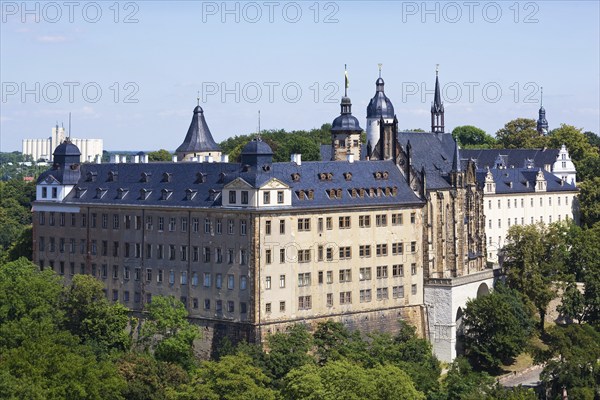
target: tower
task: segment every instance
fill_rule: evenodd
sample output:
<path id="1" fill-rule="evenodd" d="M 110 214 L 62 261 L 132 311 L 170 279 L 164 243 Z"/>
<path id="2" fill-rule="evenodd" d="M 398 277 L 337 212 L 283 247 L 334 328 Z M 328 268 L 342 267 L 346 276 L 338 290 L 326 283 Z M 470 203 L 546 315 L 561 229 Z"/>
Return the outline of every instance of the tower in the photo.
<path id="1" fill-rule="evenodd" d="M 439 63 L 436 67 L 436 77 L 434 99 L 432 103 L 431 110 L 431 132 L 436 133 L 444 133 L 444 107 L 441 98 L 438 75 L 439 69 Z"/>
<path id="2" fill-rule="evenodd" d="M 374 151 L 380 137 L 380 121 L 382 118 L 385 124 L 392 124 L 395 116 L 394 112 L 394 108 L 391 102 L 384 92 L 384 81 L 381 77 L 381 64 L 379 64 L 379 76 L 376 82 L 376 92 L 373 98 L 371 99 L 367 108 L 367 156 L 371 157 L 372 152 Z"/>
<path id="3" fill-rule="evenodd" d="M 537 122 L 537 132 L 542 136 L 544 136 L 548 134 L 548 123 L 546 119 L 546 115 L 545 110 L 543 106 L 543 86 L 541 89 L 540 107 L 539 112 L 539 116 Z"/>
<path id="4" fill-rule="evenodd" d="M 360 160 L 360 156 L 361 142 L 360 137 L 363 130 L 360 126 L 357 118 L 352 115 L 351 110 L 351 100 L 347 96 L 348 80 L 346 71 L 345 80 L 345 91 L 344 96 L 341 101 L 341 114 L 333 120 L 331 129 L 332 141 L 332 161 L 337 161 L 346 160 L 349 155 L 352 155 L 356 160 Z"/>
<path id="5" fill-rule="evenodd" d="M 207 157 L 217 158 L 221 156 L 221 151 L 218 145 L 214 140 L 204 117 L 202 107 L 199 106 L 199 97 L 198 103 L 193 112 L 193 117 L 184 141 L 176 150 L 177 157 L 179 161 L 188 161 L 195 158 L 199 159 Z"/>

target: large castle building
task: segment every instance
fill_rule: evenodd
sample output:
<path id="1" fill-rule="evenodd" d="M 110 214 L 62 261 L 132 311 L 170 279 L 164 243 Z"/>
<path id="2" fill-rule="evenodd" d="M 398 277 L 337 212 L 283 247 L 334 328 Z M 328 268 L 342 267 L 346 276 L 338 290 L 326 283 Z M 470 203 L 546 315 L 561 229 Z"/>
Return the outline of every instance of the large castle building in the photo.
<path id="1" fill-rule="evenodd" d="M 395 331 L 398 319 L 407 320 L 432 342 L 437 357 L 448 362 L 456 356 L 462 312 L 468 298 L 487 293 L 493 283 L 495 271 L 487 267 L 483 185 L 478 184 L 475 162 L 461 162 L 460 150 L 450 134 L 444 132 L 444 110 L 436 77 L 436 91 L 432 108 L 432 133 L 399 132 L 393 105 L 385 94 L 382 76 L 376 80 L 376 92 L 367 109 L 367 146 L 360 143 L 362 129 L 347 94 L 341 100 L 341 114 L 332 121 L 332 141 L 322 161 L 302 161 L 301 154 L 292 155 L 291 162 L 274 162 L 271 148 L 257 136 L 243 148 L 239 162 L 211 162 L 222 153 L 212 138 L 201 107 L 197 106 L 187 134 L 176 155 L 179 162 L 82 164 L 78 147 L 66 140 L 55 149 L 53 168 L 40 175 L 34 207 L 34 261 L 42 268 L 51 268 L 69 280 L 76 274 L 92 274 L 104 282 L 107 297 L 139 312 L 156 295 L 174 295 L 185 304 L 192 319 L 206 328 L 204 338 L 207 349 L 222 336 L 259 342 L 267 335 L 297 322 L 310 324 L 333 318 L 354 329 Z"/>

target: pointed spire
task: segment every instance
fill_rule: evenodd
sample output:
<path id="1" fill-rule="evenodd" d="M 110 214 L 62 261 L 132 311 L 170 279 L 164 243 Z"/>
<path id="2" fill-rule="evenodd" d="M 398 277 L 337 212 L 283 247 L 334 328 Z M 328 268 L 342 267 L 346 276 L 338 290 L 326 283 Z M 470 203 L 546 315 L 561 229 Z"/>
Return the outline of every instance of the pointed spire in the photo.
<path id="1" fill-rule="evenodd" d="M 452 172 L 458 172 L 460 169 L 460 162 L 459 145 L 457 140 L 455 140 L 455 146 L 452 164 Z"/>
<path id="2" fill-rule="evenodd" d="M 378 63 L 379 74 L 379 78 L 381 78 L 382 63 Z"/>
<path id="3" fill-rule="evenodd" d="M 548 132 L 548 123 L 546 119 L 546 114 L 545 110 L 543 106 L 543 87 L 541 87 L 540 106 L 537 123 L 537 130 L 540 135 L 546 135 Z"/>
<path id="4" fill-rule="evenodd" d="M 199 105 L 194 108 L 192 120 L 185 138 L 182 144 L 176 150 L 177 153 L 196 153 L 214 151 L 220 151 L 220 148 L 214 140 L 204 117 L 202 107 Z"/>
<path id="5" fill-rule="evenodd" d="M 541 88 L 540 104 L 540 108 L 543 108 L 543 85 Z"/>
<path id="6" fill-rule="evenodd" d="M 434 100 L 431 107 L 431 131 L 435 133 L 444 133 L 444 106 L 441 98 L 441 94 L 439 82 L 439 64 L 436 64 L 436 78 L 435 85 Z"/>
<path id="7" fill-rule="evenodd" d="M 347 69 L 347 65 L 345 63 L 344 69 L 345 67 L 345 88 L 344 97 L 347 97 L 347 90 L 349 86 L 349 81 Z"/>

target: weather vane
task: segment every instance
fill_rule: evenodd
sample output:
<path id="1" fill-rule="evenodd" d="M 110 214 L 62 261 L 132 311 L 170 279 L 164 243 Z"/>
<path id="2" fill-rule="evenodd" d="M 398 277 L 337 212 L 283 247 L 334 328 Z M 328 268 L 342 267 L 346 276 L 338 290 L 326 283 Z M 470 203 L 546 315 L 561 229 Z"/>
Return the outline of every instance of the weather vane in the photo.
<path id="1" fill-rule="evenodd" d="M 197 94 L 197 104 L 199 107 L 200 97 L 200 91 L 198 91 Z"/>
<path id="2" fill-rule="evenodd" d="M 378 63 L 379 74 L 379 78 L 381 78 L 382 63 Z"/>

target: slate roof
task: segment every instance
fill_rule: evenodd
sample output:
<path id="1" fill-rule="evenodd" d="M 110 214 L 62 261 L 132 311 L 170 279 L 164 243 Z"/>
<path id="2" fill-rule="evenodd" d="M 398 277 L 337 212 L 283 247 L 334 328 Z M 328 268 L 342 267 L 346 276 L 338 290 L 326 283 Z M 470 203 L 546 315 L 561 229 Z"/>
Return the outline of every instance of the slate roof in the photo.
<path id="1" fill-rule="evenodd" d="M 499 155 L 505 156 L 506 167 L 523 168 L 527 159 L 533 160 L 535 168 L 545 168 L 545 165 L 552 165 L 556 160 L 559 153 L 559 149 L 485 149 L 481 150 L 469 149 L 461 149 L 461 157 L 464 159 L 474 159 L 478 169 L 495 168 L 495 162 Z"/>
<path id="2" fill-rule="evenodd" d="M 367 107 L 367 118 L 394 118 L 395 114 L 393 105 L 388 97 L 384 94 L 384 82 L 382 78 L 378 78 L 376 82 L 376 92 L 374 96 L 370 101 Z"/>
<path id="3" fill-rule="evenodd" d="M 405 150 L 409 141 L 411 146 L 411 163 L 418 172 L 424 167 L 426 173 L 427 185 L 427 189 L 439 189 L 450 188 L 451 185 L 448 179 L 448 175 L 452 169 L 452 165 L 455 149 L 455 142 L 451 134 L 447 133 L 399 132 L 398 137 L 399 141 Z M 460 157 L 464 157 L 462 148 L 460 151 Z"/>
<path id="4" fill-rule="evenodd" d="M 200 208 L 221 206 L 220 193 L 225 185 L 240 177 L 253 186 L 260 187 L 274 177 L 292 188 L 292 208 L 308 208 L 413 204 L 423 204 L 422 200 L 410 189 L 398 168 L 392 161 L 357 161 L 353 163 L 343 162 L 304 162 L 299 166 L 295 163 L 274 163 L 264 168 L 260 165 L 250 166 L 234 163 L 194 163 L 190 162 L 170 163 L 106 164 L 82 164 L 81 177 L 75 188 L 62 202 L 69 204 L 81 204 Z M 380 195 L 359 197 L 352 197 L 351 192 L 353 188 L 375 189 L 382 188 Z M 299 190 L 314 190 L 313 200 L 300 200 Z M 329 199 L 329 189 L 341 189 L 341 198 Z M 385 187 L 395 188 L 396 195 L 385 195 Z M 320 173 L 332 174 L 331 180 L 320 180 Z M 387 172 L 387 179 L 375 179 L 378 172 Z M 299 181 L 294 181 L 293 174 L 300 174 Z M 352 175 L 347 181 L 347 173 Z M 190 199 L 191 192 L 196 194 Z M 170 193 L 167 200 L 164 195 Z M 144 190 L 147 196 L 144 200 Z"/>
<path id="5" fill-rule="evenodd" d="M 198 105 L 194 110 L 194 114 L 184 141 L 176 150 L 176 152 L 197 152 L 220 151 L 220 149 L 216 142 L 215 142 L 209 129 L 203 114 L 203 109 Z"/>
<path id="6" fill-rule="evenodd" d="M 540 170 L 539 168 L 512 168 L 500 169 L 494 168 L 489 170 L 493 177 L 496 184 L 496 194 L 527 193 L 535 193 L 536 177 Z M 546 192 L 578 191 L 578 189 L 573 185 L 563 181 L 551 173 L 542 169 L 541 171 L 547 183 Z M 487 173 L 487 169 L 478 169 L 476 173 L 478 184 L 482 187 L 484 186 Z"/>

